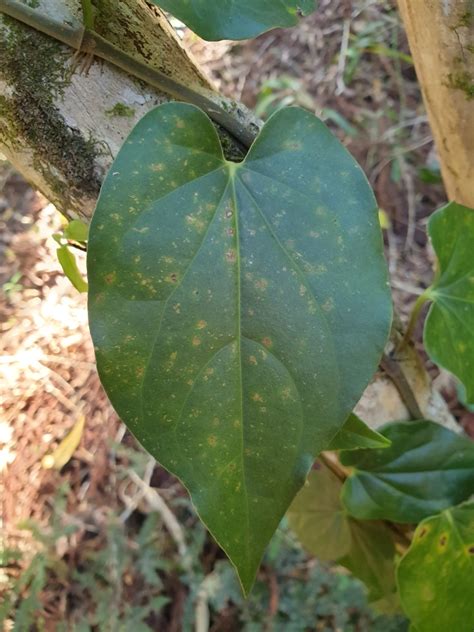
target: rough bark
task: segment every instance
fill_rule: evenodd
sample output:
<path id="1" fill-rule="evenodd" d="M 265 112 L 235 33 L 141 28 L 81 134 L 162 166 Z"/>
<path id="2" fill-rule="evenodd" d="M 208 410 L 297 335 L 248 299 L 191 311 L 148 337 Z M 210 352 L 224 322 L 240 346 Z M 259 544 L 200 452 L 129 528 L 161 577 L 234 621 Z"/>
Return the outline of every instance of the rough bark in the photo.
<path id="1" fill-rule="evenodd" d="M 399 0 L 399 6 L 404 22 L 419 81 L 421 85 L 440 159 L 443 177 L 448 198 L 474 208 L 474 0 Z"/>
<path id="2" fill-rule="evenodd" d="M 150 109 L 170 97 L 108 64 L 96 59 L 86 75 L 73 70 L 74 50 L 0 13 L 0 150 L 17 169 L 67 216 L 90 218 L 103 177 L 124 139 L 137 121 Z M 126 52 L 196 91 L 208 91 L 212 86 L 184 49 L 161 12 L 149 6 L 142 0 L 101 0 L 101 10 L 96 26 L 99 33 Z M 36 0 L 35 9 L 66 23 L 81 23 L 80 0 Z"/>

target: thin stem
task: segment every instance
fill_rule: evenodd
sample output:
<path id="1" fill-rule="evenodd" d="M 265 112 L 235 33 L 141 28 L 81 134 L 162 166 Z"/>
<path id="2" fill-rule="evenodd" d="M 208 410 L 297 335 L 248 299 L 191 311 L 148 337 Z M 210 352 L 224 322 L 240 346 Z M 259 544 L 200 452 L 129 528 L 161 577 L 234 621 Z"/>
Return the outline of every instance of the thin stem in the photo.
<path id="1" fill-rule="evenodd" d="M 348 473 L 339 462 L 331 453 L 327 452 L 322 452 L 318 455 L 318 459 L 343 483 L 348 477 Z"/>
<path id="2" fill-rule="evenodd" d="M 398 344 L 397 352 L 402 351 L 407 345 L 411 339 L 413 335 L 421 310 L 424 304 L 430 299 L 430 295 L 431 287 L 425 290 L 417 299 L 412 310 L 408 324 L 404 335 L 399 345 Z"/>
<path id="3" fill-rule="evenodd" d="M 391 358 L 388 355 L 384 354 L 380 363 L 381 367 L 392 381 L 397 389 L 412 419 L 416 420 L 424 417 L 413 391 L 404 373 L 399 361 Z"/>

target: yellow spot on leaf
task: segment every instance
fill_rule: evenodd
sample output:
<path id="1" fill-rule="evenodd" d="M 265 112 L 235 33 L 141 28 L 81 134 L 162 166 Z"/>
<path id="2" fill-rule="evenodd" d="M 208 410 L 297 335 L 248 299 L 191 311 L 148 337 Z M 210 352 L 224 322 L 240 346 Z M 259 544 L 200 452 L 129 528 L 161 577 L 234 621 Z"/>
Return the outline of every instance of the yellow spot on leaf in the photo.
<path id="1" fill-rule="evenodd" d="M 156 172 L 161 172 L 163 171 L 165 167 L 163 163 L 155 163 L 157 164 L 152 164 L 150 167 L 151 171 Z"/>
<path id="2" fill-rule="evenodd" d="M 195 336 L 194 338 L 193 336 L 192 342 L 193 346 L 198 347 L 200 344 L 201 346 L 201 339 L 199 337 Z"/>
<path id="3" fill-rule="evenodd" d="M 322 308 L 325 312 L 329 312 L 333 310 L 334 308 L 334 301 L 331 297 L 329 298 L 328 298 L 322 306 Z"/>
<path id="4" fill-rule="evenodd" d="M 204 320 L 201 320 L 197 323 L 196 328 L 200 330 L 201 330 L 206 328 L 207 324 L 208 323 Z"/>

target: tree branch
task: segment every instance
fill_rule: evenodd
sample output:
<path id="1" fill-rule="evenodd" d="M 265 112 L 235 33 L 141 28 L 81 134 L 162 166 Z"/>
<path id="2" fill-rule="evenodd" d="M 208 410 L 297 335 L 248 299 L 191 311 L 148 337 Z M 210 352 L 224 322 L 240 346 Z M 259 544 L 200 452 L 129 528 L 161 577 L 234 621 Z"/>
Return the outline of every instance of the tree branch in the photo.
<path id="1" fill-rule="evenodd" d="M 97 33 L 86 29 L 81 25 L 74 27 L 39 12 L 16 0 L 0 0 L 0 12 L 21 22 L 45 34 L 74 49 L 93 54 L 157 89 L 168 94 L 178 100 L 193 104 L 202 109 L 216 123 L 222 126 L 239 142 L 248 149 L 257 135 L 261 123 L 244 105 L 202 88 L 200 93 L 180 83 L 160 71 L 122 51 Z"/>

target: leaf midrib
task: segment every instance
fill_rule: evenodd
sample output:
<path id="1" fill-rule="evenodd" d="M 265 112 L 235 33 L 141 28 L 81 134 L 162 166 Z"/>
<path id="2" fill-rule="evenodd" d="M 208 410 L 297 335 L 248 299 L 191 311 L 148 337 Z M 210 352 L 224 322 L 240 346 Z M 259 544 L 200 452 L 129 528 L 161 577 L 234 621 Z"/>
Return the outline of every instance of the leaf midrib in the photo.
<path id="1" fill-rule="evenodd" d="M 246 523 L 247 527 L 245 535 L 245 539 L 247 556 L 247 561 L 249 560 L 250 546 L 250 513 L 248 489 L 247 478 L 245 463 L 245 427 L 243 409 L 243 385 L 242 362 L 242 337 L 241 314 L 241 256 L 239 215 L 237 207 L 236 191 L 235 186 L 235 175 L 239 167 L 228 168 L 229 176 L 229 184 L 231 184 L 231 189 L 234 217 L 236 252 L 237 295 L 237 326 L 238 348 L 239 379 L 241 428 L 241 461 L 243 488 L 246 506 Z"/>

